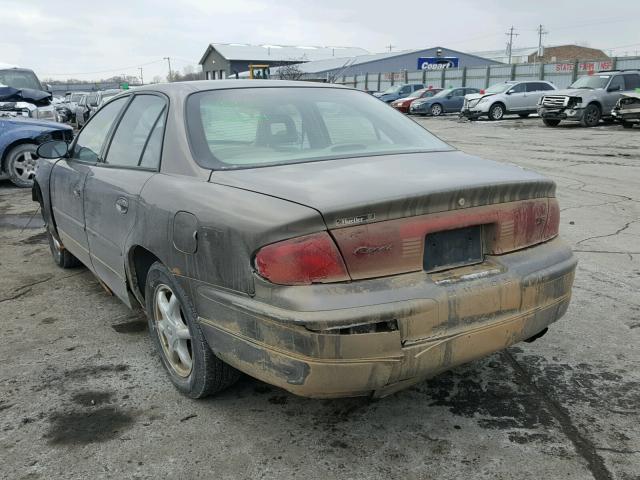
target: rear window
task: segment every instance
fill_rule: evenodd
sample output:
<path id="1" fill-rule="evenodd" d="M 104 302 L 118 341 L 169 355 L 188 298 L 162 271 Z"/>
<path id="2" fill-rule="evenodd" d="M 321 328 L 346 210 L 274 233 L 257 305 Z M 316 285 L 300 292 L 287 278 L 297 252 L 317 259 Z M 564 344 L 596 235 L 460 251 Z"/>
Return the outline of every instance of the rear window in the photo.
<path id="1" fill-rule="evenodd" d="M 347 89 L 302 87 L 290 88 L 275 87 L 271 88 L 249 88 L 205 91 L 192 94 L 187 101 L 187 127 L 196 162 L 207 168 L 229 169 L 373 155 L 452 150 L 452 148 L 403 115 L 389 108 L 384 103 L 365 93 Z"/>

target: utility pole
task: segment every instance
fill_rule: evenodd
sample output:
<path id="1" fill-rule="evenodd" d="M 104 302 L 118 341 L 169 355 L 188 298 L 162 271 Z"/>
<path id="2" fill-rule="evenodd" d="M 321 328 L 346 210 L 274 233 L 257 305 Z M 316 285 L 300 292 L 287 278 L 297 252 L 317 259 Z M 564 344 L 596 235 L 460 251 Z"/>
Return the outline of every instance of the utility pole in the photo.
<path id="1" fill-rule="evenodd" d="M 395 46 L 391 44 L 390 44 L 387 47 L 389 50 L 390 53 Z"/>
<path id="2" fill-rule="evenodd" d="M 141 85 L 144 85 L 143 76 L 143 69 L 142 67 L 138 67 L 138 68 L 140 72 L 140 77 Z"/>
<path id="3" fill-rule="evenodd" d="M 173 77 L 172 74 L 170 59 L 170 57 L 162 57 L 168 62 L 169 74 L 169 82 L 171 82 Z"/>
<path id="4" fill-rule="evenodd" d="M 548 31 L 544 30 L 543 26 L 544 25 L 540 24 L 537 30 L 539 37 L 538 51 L 537 55 L 539 59 L 544 56 L 544 49 L 542 43 L 542 37 L 548 33 Z"/>
<path id="5" fill-rule="evenodd" d="M 513 39 L 514 36 L 518 36 L 520 34 L 514 33 L 514 28 L 512 25 L 508 32 L 504 33 L 509 37 L 509 41 L 507 45 L 508 63 L 511 64 L 512 57 Z"/>

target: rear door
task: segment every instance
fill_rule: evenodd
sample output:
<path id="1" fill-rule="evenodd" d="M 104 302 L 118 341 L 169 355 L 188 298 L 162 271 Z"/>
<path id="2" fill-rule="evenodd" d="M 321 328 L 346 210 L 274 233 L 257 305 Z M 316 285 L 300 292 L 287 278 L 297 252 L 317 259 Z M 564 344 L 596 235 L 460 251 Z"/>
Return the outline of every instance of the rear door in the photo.
<path id="1" fill-rule="evenodd" d="M 84 206 L 84 187 L 86 178 L 91 168 L 100 158 L 110 130 L 125 102 L 116 102 L 109 108 L 105 108 L 92 119 L 77 137 L 73 145 L 68 159 L 61 159 L 54 165 L 50 178 L 51 198 L 54 216 L 58 232 L 65 247 L 79 259 L 84 265 L 91 266 L 87 236 L 85 229 Z"/>
<path id="2" fill-rule="evenodd" d="M 140 212 L 140 193 L 145 183 L 158 171 L 159 167 L 167 104 L 164 96 L 148 93 L 133 95 L 117 124 L 103 160 L 93 165 L 85 183 L 85 198 L 84 203 L 86 227 L 91 259 L 96 273 L 118 297 L 126 303 L 130 304 L 126 286 L 125 259 L 126 240 L 132 229 Z M 105 109 L 118 100 L 106 104 Z"/>
<path id="3" fill-rule="evenodd" d="M 622 92 L 626 89 L 624 75 L 616 75 L 611 79 L 603 96 L 602 102 L 603 104 L 602 116 L 610 116 L 613 108 L 621 96 Z"/>

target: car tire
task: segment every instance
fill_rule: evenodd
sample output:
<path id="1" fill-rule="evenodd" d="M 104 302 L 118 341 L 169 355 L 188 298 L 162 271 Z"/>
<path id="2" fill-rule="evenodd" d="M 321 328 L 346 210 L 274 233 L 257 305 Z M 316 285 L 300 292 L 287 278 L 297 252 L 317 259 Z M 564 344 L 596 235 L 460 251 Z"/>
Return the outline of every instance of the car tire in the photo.
<path id="1" fill-rule="evenodd" d="M 633 123 L 631 122 L 626 121 L 622 121 L 621 123 L 623 127 L 628 129 L 633 128 Z"/>
<path id="2" fill-rule="evenodd" d="M 147 274 L 145 285 L 145 301 L 150 335 L 164 367 L 175 387 L 182 393 L 191 398 L 202 398 L 221 391 L 235 383 L 240 376 L 240 372 L 220 359 L 212 352 L 198 323 L 195 309 L 189 297 L 166 267 L 157 261 L 150 268 Z"/>
<path id="3" fill-rule="evenodd" d="M 598 125 L 600 121 L 601 115 L 600 109 L 597 105 L 592 103 L 588 105 L 583 113 L 580 123 L 583 127 L 594 127 Z"/>
<path id="4" fill-rule="evenodd" d="M 518 114 L 520 118 L 528 118 L 530 114 L 528 113 L 522 113 Z"/>
<path id="5" fill-rule="evenodd" d="M 562 120 L 556 119 L 551 119 L 543 118 L 543 122 L 545 126 L 551 127 L 555 127 L 559 125 L 561 121 Z"/>
<path id="6" fill-rule="evenodd" d="M 488 112 L 488 116 L 490 120 L 494 121 L 501 120 L 504 118 L 505 112 L 505 108 L 503 104 L 499 103 L 494 103 L 490 108 Z"/>
<path id="7" fill-rule="evenodd" d="M 72 254 L 55 238 L 50 229 L 47 229 L 47 233 L 48 241 L 54 262 L 61 268 L 66 269 L 77 267 L 81 265 L 81 262 Z"/>
<path id="8" fill-rule="evenodd" d="M 4 169 L 7 173 L 11 182 L 16 186 L 22 188 L 32 188 L 37 168 L 37 145 L 32 143 L 25 143 L 13 147 L 7 154 L 5 161 L 5 167 Z"/>
<path id="9" fill-rule="evenodd" d="M 441 116 L 443 113 L 443 108 L 441 104 L 437 103 L 434 103 L 430 108 L 430 114 L 435 117 L 437 116 Z"/>

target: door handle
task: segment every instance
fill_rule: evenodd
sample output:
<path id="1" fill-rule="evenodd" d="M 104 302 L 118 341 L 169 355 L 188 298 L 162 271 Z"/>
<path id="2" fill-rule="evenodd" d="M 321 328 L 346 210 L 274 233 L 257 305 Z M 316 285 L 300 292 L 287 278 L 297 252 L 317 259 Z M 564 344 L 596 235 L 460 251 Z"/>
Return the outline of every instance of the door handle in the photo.
<path id="1" fill-rule="evenodd" d="M 81 194 L 81 190 L 77 188 L 74 188 L 73 191 L 73 195 L 78 198 L 79 198 Z"/>
<path id="2" fill-rule="evenodd" d="M 127 199 L 123 197 L 121 197 L 116 200 L 115 205 L 116 208 L 118 212 L 122 214 L 126 214 L 128 210 L 128 206 L 129 206 Z"/>

